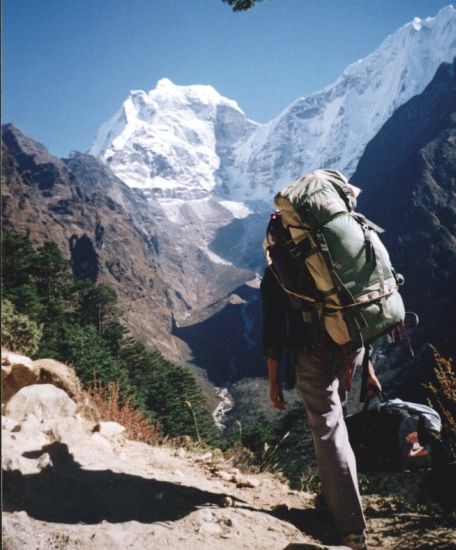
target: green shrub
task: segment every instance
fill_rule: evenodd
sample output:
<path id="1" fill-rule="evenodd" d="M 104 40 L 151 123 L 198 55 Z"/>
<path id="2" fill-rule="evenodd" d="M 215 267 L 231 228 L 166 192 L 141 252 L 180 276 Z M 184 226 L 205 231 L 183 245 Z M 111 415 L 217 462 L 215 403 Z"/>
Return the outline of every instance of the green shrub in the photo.
<path id="1" fill-rule="evenodd" d="M 38 349 L 40 341 L 42 337 L 43 330 L 41 326 L 26 315 L 21 313 L 17 313 L 13 303 L 4 298 L 1 303 L 2 346 L 9 350 L 19 352 L 27 355 L 34 356 Z"/>

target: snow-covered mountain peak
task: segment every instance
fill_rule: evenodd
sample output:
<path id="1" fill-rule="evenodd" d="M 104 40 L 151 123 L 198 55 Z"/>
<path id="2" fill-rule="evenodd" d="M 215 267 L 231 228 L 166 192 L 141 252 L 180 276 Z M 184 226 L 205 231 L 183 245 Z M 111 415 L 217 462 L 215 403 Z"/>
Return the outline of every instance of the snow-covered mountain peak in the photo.
<path id="1" fill-rule="evenodd" d="M 165 77 L 162 77 L 157 83 L 155 89 L 162 89 L 174 87 L 175 85 L 169 78 Z"/>
<path id="2" fill-rule="evenodd" d="M 132 186 L 146 189 L 158 197 L 185 199 L 201 198 L 209 195 L 238 201 L 253 200 L 269 201 L 278 188 L 307 172 L 322 167 L 333 167 L 351 174 L 368 142 L 397 108 L 413 96 L 422 92 L 442 62 L 450 62 L 456 55 L 456 9 L 451 4 L 439 11 L 435 17 L 416 18 L 386 38 L 376 50 L 366 57 L 348 66 L 334 83 L 306 97 L 299 98 L 269 123 L 260 125 L 249 120 L 235 102 L 220 95 L 212 86 L 202 85 L 180 86 L 163 77 L 150 92 L 133 91 L 113 119 L 102 126 L 90 152 L 106 161 L 118 176 Z"/>
<path id="3" fill-rule="evenodd" d="M 179 101 L 183 104 L 190 103 L 198 103 L 208 105 L 227 105 L 235 109 L 244 114 L 236 102 L 223 96 L 210 85 L 195 84 L 191 85 L 179 85 L 175 84 L 168 78 L 164 77 L 158 81 L 155 87 L 148 92 L 149 99 L 159 101 L 165 101 L 170 98 Z"/>
<path id="4" fill-rule="evenodd" d="M 195 85 L 183 86 L 177 85 L 167 78 L 162 78 L 150 92 L 139 90 L 131 91 L 118 113 L 101 127 L 89 153 L 107 162 L 115 173 L 129 185 L 147 190 L 159 197 L 186 199 L 205 197 L 217 184 L 216 173 L 220 167 L 219 148 L 227 155 L 232 144 L 254 128 L 255 124 L 248 120 L 235 101 L 223 97 L 210 85 Z"/>

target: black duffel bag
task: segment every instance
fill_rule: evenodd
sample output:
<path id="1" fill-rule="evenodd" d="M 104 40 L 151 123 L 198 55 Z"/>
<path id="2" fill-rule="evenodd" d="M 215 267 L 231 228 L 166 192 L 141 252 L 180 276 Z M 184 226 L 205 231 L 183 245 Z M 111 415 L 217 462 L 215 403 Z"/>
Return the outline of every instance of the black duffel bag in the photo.
<path id="1" fill-rule="evenodd" d="M 359 470 L 364 472 L 373 471 L 396 471 L 426 469 L 432 467 L 431 444 L 432 433 L 441 432 L 441 422 L 438 413 L 431 408 L 424 405 L 405 402 L 397 399 L 381 402 L 378 397 L 367 402 L 363 411 L 346 417 L 346 421 L 350 442 L 354 452 Z"/>

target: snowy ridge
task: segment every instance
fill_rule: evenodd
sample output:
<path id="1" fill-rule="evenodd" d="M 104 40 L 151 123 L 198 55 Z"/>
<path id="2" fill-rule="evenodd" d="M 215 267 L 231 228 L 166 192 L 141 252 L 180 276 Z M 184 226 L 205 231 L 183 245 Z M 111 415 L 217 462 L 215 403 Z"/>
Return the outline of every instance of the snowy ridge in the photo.
<path id="1" fill-rule="evenodd" d="M 312 170 L 326 166 L 339 169 L 348 175 L 352 174 L 366 145 L 397 108 L 413 96 L 422 92 L 442 62 L 451 62 L 456 55 L 456 10 L 451 6 L 441 9 L 436 17 L 423 20 L 416 18 L 385 40 L 378 49 L 364 59 L 351 64 L 333 84 L 306 98 L 298 99 L 280 115 L 264 127 L 258 129 L 237 147 L 233 174 L 243 175 L 245 179 L 233 178 L 237 182 L 231 189 L 231 197 L 270 197 L 283 185 Z"/>
<path id="2" fill-rule="evenodd" d="M 350 65 L 333 84 L 305 98 L 298 99 L 271 122 L 261 125 L 250 121 L 235 102 L 222 96 L 211 86 L 177 86 L 165 77 L 150 92 L 132 91 L 118 113 L 101 127 L 90 152 L 108 163 L 115 173 L 129 185 L 146 190 L 158 198 L 174 199 L 185 200 L 213 197 L 241 202 L 248 200 L 270 201 L 275 191 L 288 182 L 313 169 L 326 166 L 340 169 L 351 175 L 367 143 L 400 105 L 424 89 L 441 63 L 452 61 L 456 53 L 456 11 L 451 5 L 444 8 L 433 18 L 415 19 L 384 40 L 378 49 L 365 58 Z"/>

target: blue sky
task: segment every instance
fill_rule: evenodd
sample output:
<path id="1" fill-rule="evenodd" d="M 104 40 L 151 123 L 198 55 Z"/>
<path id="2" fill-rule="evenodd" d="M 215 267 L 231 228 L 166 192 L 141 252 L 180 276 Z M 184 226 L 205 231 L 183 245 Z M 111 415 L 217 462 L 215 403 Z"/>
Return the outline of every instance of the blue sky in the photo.
<path id="1" fill-rule="evenodd" d="M 369 54 L 390 34 L 415 17 L 433 16 L 450 1 L 435 0 L 265 0 L 249 12 L 235 13 L 220 0 L 2 0 L 2 28 L 3 53 L 2 76 L 3 122 L 13 122 L 28 134 L 45 144 L 54 155 L 64 156 L 73 150 L 87 151 L 100 125 L 114 114 L 131 89 L 151 90 L 159 79 L 166 76 L 178 84 L 211 84 L 223 95 L 236 100 L 250 118 L 259 122 L 266 122 L 281 112 L 288 104 L 333 82 L 347 65 Z"/>

